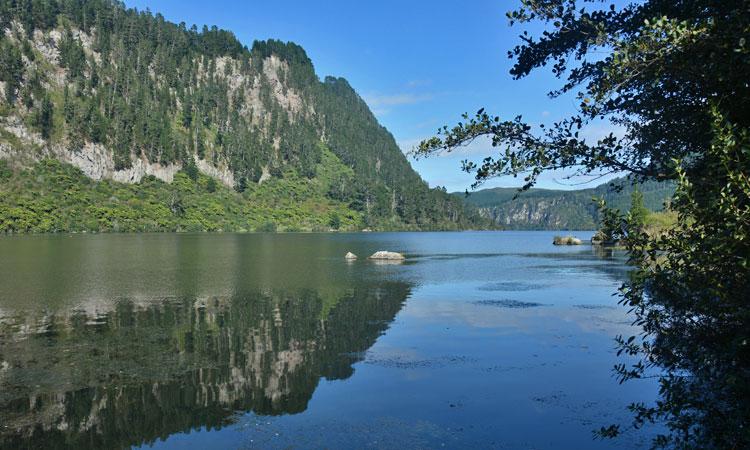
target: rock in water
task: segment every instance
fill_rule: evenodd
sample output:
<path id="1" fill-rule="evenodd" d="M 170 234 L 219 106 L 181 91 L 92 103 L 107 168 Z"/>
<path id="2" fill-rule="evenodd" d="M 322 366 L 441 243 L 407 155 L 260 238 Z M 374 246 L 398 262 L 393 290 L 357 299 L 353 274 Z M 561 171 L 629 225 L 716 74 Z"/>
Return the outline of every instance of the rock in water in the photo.
<path id="1" fill-rule="evenodd" d="M 553 240 L 553 244 L 556 245 L 582 245 L 582 241 L 579 239 L 572 236 L 568 236 L 564 237 L 560 236 L 555 236 Z"/>
<path id="2" fill-rule="evenodd" d="M 348 260 L 355 260 L 357 259 L 357 255 L 356 255 L 351 252 L 347 252 L 346 256 L 345 254 L 345 259 Z"/>
<path id="3" fill-rule="evenodd" d="M 396 252 L 384 251 L 378 251 L 369 257 L 369 259 L 382 260 L 402 260 L 406 258 L 401 254 Z"/>

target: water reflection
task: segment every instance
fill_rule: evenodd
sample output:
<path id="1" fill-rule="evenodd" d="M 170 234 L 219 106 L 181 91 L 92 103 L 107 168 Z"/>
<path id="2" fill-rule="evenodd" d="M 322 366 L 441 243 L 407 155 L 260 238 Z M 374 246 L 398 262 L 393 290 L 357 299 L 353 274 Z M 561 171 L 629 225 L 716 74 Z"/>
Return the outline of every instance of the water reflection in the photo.
<path id="1" fill-rule="evenodd" d="M 342 379 L 352 376 L 352 367 L 390 324 L 411 290 L 405 283 L 388 282 L 375 285 L 362 284 L 334 293 L 311 289 L 244 292 L 240 295 L 201 298 L 185 297 L 143 302 L 126 298 L 113 303 L 110 310 L 94 312 L 75 310 L 60 314 L 22 314 L 0 318 L 0 448 L 42 448 L 65 447 L 92 448 L 125 448 L 163 438 L 175 432 L 201 427 L 218 428 L 230 422 L 238 410 L 271 415 L 304 412 L 320 379 Z"/>
<path id="2" fill-rule="evenodd" d="M 123 448 L 152 445 L 161 448 L 440 448 L 611 448 L 617 444 L 591 440 L 591 429 L 612 423 L 630 401 L 652 399 L 658 387 L 619 386 L 609 370 L 616 361 L 611 337 L 634 331 L 612 294 L 628 274 L 621 250 L 603 254 L 589 247 L 553 247 L 551 232 L 504 232 L 500 233 L 408 233 L 316 234 L 44 236 L 0 239 L 0 448 Z M 349 263 L 342 257 L 348 252 L 366 256 L 384 248 L 409 255 L 402 265 L 380 265 L 364 257 Z M 618 446 L 627 449 L 644 447 L 633 439 Z"/>

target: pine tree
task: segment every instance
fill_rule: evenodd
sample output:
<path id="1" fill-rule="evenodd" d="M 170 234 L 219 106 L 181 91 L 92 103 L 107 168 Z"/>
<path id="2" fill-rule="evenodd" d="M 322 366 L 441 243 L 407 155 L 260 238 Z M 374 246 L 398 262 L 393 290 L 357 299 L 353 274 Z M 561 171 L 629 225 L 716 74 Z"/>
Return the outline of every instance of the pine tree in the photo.
<path id="1" fill-rule="evenodd" d="M 23 78 L 24 68 L 20 49 L 12 43 L 4 40 L 0 40 L 0 81 L 6 82 L 5 91 L 6 101 L 11 104 L 15 102 L 18 89 Z"/>
<path id="2" fill-rule="evenodd" d="M 632 225 L 640 228 L 644 225 L 649 212 L 644 205 L 644 200 L 643 193 L 641 193 L 639 189 L 636 188 L 631 195 L 631 204 L 629 214 Z"/>
<path id="3" fill-rule="evenodd" d="M 53 125 L 53 105 L 48 95 L 45 95 L 42 100 L 41 104 L 35 118 L 35 124 L 44 139 L 49 139 L 51 136 Z"/>

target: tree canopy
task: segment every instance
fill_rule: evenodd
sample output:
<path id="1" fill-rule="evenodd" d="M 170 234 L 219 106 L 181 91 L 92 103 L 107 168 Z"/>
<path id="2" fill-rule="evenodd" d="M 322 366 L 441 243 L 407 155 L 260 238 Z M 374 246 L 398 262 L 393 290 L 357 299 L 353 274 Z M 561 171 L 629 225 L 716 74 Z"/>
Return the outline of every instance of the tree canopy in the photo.
<path id="1" fill-rule="evenodd" d="M 465 161 L 464 170 L 475 173 L 475 187 L 492 176 L 525 175 L 524 189 L 530 189 L 543 171 L 569 167 L 581 174 L 624 172 L 636 180 L 677 180 L 677 191 L 670 206 L 679 219 L 667 232 L 656 235 L 645 233 L 639 215 L 624 216 L 611 209 L 604 214 L 612 239 L 626 242 L 635 269 L 631 281 L 623 285 L 621 302 L 629 307 L 641 336 L 618 337 L 620 352 L 636 358 L 636 364 L 623 363 L 614 368 L 621 381 L 645 377 L 659 378 L 659 398 L 652 404 L 632 404 L 635 428 L 649 422 L 664 423 L 667 431 L 655 439 L 655 446 L 683 448 L 750 448 L 750 307 L 750 109 L 750 51 L 747 40 L 750 29 L 750 2 L 741 0 L 648 0 L 626 3 L 592 0 L 521 0 L 521 6 L 507 14 L 511 24 L 542 25 L 538 36 L 523 30 L 520 43 L 508 52 L 515 63 L 510 73 L 516 80 L 548 66 L 561 82 L 549 95 L 553 98 L 572 93 L 579 101 L 577 110 L 562 121 L 535 128 L 520 117 L 501 118 L 480 110 L 454 126 L 441 128 L 436 136 L 422 142 L 416 152 L 420 155 L 455 150 L 481 136 L 488 136 L 499 150 L 478 165 Z M 604 121 L 623 131 L 593 142 L 581 138 L 584 127 Z M 620 424 L 598 430 L 600 436 L 616 436 L 621 430 Z"/>

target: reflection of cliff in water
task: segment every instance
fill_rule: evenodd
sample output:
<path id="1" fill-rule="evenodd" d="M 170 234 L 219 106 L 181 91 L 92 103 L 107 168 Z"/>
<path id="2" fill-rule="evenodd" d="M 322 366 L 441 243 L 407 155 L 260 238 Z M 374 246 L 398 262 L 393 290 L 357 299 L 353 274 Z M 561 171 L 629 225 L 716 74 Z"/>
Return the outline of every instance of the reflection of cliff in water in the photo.
<path id="1" fill-rule="evenodd" d="M 321 377 L 338 380 L 351 376 L 357 356 L 369 348 L 397 314 L 410 290 L 404 283 L 384 283 L 377 286 L 362 284 L 351 290 L 325 294 L 312 290 L 245 293 L 231 298 L 173 299 L 144 305 L 128 300 L 118 301 L 111 311 L 97 314 L 80 312 L 51 316 L 0 317 L 0 437 L 0 448 L 94 447 L 99 448 L 122 448 L 150 442 L 177 432 L 203 427 L 220 427 L 231 422 L 235 412 L 252 411 L 259 414 L 284 414 L 304 411 Z"/>

